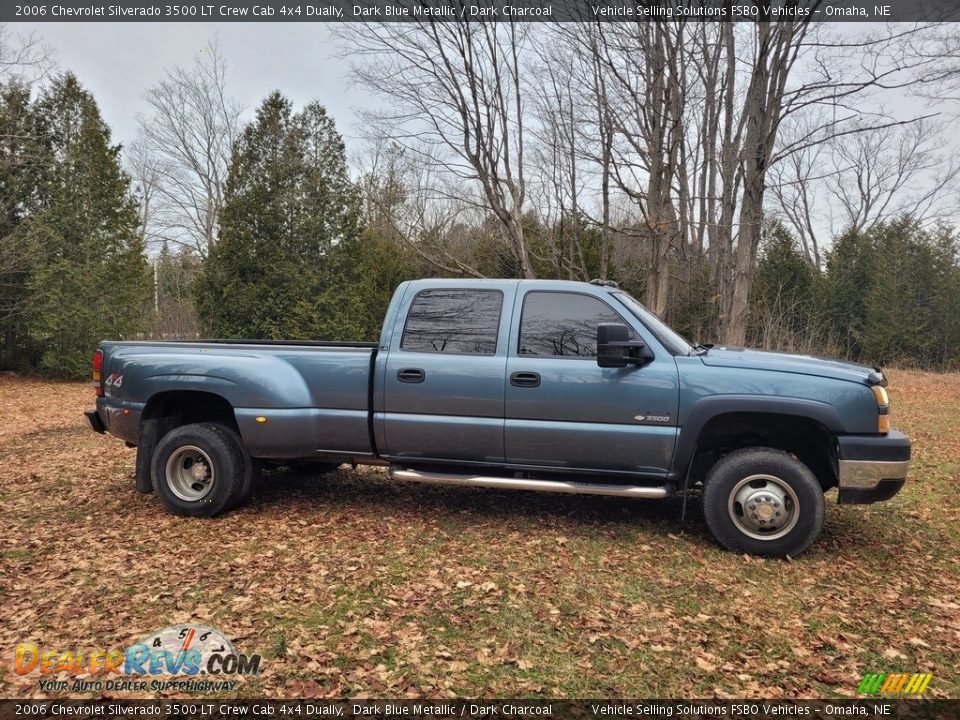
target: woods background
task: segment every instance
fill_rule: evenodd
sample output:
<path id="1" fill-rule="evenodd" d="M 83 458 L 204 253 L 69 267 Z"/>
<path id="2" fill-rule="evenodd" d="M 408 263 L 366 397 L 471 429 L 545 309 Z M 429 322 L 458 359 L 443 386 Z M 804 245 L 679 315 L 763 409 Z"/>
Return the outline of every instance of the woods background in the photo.
<path id="1" fill-rule="evenodd" d="M 451 22 L 339 26 L 340 48 L 370 98 L 351 157 L 321 99 L 297 109 L 278 89 L 251 112 L 231 100 L 228 60 L 215 40 L 143 93 L 150 110 L 139 118 L 139 137 L 126 148 L 115 144 L 92 95 L 37 37 L 0 29 L 0 369 L 84 378 L 98 339 L 222 337 L 373 340 L 394 287 L 404 279 L 437 275 L 615 280 L 690 339 L 842 356 L 869 363 L 952 369 L 960 363 L 960 260 L 957 237 L 960 161 L 951 152 L 960 100 L 960 36 L 952 25 L 629 23 L 549 25 Z"/>

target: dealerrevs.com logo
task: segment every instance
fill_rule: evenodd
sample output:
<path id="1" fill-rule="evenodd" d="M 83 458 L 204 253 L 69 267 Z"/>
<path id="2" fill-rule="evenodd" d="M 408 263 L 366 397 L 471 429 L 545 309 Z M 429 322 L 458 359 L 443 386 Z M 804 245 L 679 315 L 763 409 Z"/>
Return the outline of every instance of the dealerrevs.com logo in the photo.
<path id="1" fill-rule="evenodd" d="M 13 669 L 17 675 L 39 674 L 38 686 L 40 690 L 50 692 L 158 691 L 165 690 L 206 692 L 234 690 L 242 677 L 257 675 L 261 669 L 261 655 L 238 653 L 231 640 L 216 629 L 195 625 L 177 625 L 168 627 L 135 642 L 125 649 L 46 649 L 33 644 L 19 644 L 15 649 Z"/>

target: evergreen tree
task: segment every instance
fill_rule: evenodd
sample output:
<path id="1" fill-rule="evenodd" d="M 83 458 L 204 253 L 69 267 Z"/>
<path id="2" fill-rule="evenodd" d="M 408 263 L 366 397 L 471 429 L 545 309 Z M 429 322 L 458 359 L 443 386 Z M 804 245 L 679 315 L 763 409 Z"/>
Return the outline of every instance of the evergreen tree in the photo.
<path id="1" fill-rule="evenodd" d="M 816 272 L 805 259 L 795 239 L 781 223 L 769 223 L 764 229 L 762 249 L 751 290 L 749 332 L 752 344 L 784 350 L 810 349 L 812 333 L 817 330 L 815 319 L 815 284 L 818 278 Z"/>
<path id="2" fill-rule="evenodd" d="M 862 357 L 865 339 L 868 307 L 868 296 L 873 286 L 877 260 L 873 244 L 865 233 L 846 232 L 836 239 L 832 248 L 827 255 L 826 275 L 821 287 L 820 304 L 830 331 L 838 345 L 840 354 L 844 357 L 858 359 Z"/>
<path id="3" fill-rule="evenodd" d="M 930 339 L 929 356 L 925 362 L 935 367 L 952 370 L 956 370 L 960 365 L 960 263 L 958 238 L 955 230 L 947 226 L 940 226 L 931 233 L 931 244 L 937 270 L 932 302 L 932 310 L 937 320 Z"/>
<path id="4" fill-rule="evenodd" d="M 329 303 L 328 320 L 330 324 L 328 336 L 335 339 L 373 341 L 379 340 L 384 317 L 394 291 L 400 283 L 423 275 L 408 248 L 394 237 L 378 233 L 373 227 L 367 226 L 356 240 L 338 245 L 331 254 L 329 269 L 334 273 L 327 288 L 325 303 Z"/>
<path id="5" fill-rule="evenodd" d="M 94 343 L 103 338 L 132 338 L 144 329 L 151 283 L 141 238 L 137 232 L 138 218 L 128 179 L 119 165 L 119 146 L 110 145 L 110 133 L 93 98 L 70 73 L 55 80 L 36 105 L 39 133 L 48 148 L 52 160 L 43 170 L 33 209 L 26 221 L 30 236 L 40 252 L 29 284 L 38 301 L 31 314 L 31 334 L 44 347 L 39 369 L 56 376 L 79 377 L 87 375 Z"/>
<path id="6" fill-rule="evenodd" d="M 892 221 L 878 224 L 863 233 L 845 233 L 837 239 L 829 255 L 820 301 L 832 332 L 839 341 L 842 356 L 870 364 L 951 367 L 960 359 L 960 268 L 958 264 L 956 234 L 947 228 L 925 229 L 911 217 L 902 217 Z"/>
<path id="7" fill-rule="evenodd" d="M 951 307 L 956 307 L 955 286 L 952 282 L 956 272 L 952 233 L 942 231 L 930 233 L 909 216 L 875 226 L 869 234 L 875 256 L 875 271 L 872 284 L 866 296 L 866 314 L 864 326 L 863 360 L 874 363 L 921 364 L 944 363 L 950 359 L 944 356 L 944 340 L 954 335 L 952 318 L 947 315 Z"/>
<path id="8" fill-rule="evenodd" d="M 319 339 L 339 336 L 336 316 L 344 310 L 331 253 L 335 247 L 345 249 L 358 239 L 361 223 L 359 196 L 348 177 L 344 144 L 332 120 L 317 102 L 295 114 L 290 101 L 276 91 L 259 107 L 255 121 L 246 128 L 235 151 L 228 177 L 218 243 L 211 251 L 196 285 L 197 310 L 213 335 L 226 337 Z"/>
<path id="9" fill-rule="evenodd" d="M 36 195 L 41 170 L 49 160 L 47 148 L 38 136 L 29 88 L 16 82 L 0 87 L 0 334 L 3 344 L 0 367 L 19 368 L 29 367 L 36 358 L 36 347 L 29 342 L 28 317 L 34 297 L 30 290 L 30 278 L 37 260 L 37 249 L 30 234 L 26 232 L 24 220 Z"/>

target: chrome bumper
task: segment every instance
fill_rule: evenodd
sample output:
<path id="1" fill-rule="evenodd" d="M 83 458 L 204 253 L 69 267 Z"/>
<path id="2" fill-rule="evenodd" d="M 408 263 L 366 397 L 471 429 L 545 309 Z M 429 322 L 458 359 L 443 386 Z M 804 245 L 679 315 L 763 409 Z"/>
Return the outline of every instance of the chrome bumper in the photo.
<path id="1" fill-rule="evenodd" d="M 873 489 L 883 480 L 901 480 L 906 479 L 910 460 L 896 461 L 845 460 L 840 460 L 838 478 L 840 488 Z"/>
<path id="2" fill-rule="evenodd" d="M 838 436 L 839 451 L 838 474 L 838 501 L 842 504 L 863 504 L 886 500 L 896 495 L 905 483 L 910 463 L 911 445 L 907 437 L 895 430 L 885 435 L 869 436 Z"/>

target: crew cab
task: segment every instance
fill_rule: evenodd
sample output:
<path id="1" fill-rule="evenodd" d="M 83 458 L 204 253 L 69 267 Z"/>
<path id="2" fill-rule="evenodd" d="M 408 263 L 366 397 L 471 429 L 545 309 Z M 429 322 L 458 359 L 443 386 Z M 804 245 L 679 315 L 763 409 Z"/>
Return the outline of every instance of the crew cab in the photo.
<path id="1" fill-rule="evenodd" d="M 839 503 L 868 503 L 893 497 L 905 483 L 911 450 L 909 439 L 890 428 L 886 379 L 879 369 L 834 360 L 737 348 L 692 345 L 612 282 L 430 279 L 403 282 L 394 293 L 377 344 L 291 341 L 101 342 L 93 358 L 96 407 L 86 412 L 93 430 L 109 433 L 137 448 L 135 483 L 140 492 L 153 492 L 170 513 L 211 517 L 243 504 L 252 492 L 255 466 L 262 462 L 314 462 L 320 471 L 343 463 L 384 465 L 396 480 L 481 487 L 653 499 L 701 493 L 706 524 L 727 549 L 767 556 L 797 555 L 817 538 L 824 520 L 826 491 L 837 487 Z"/>

